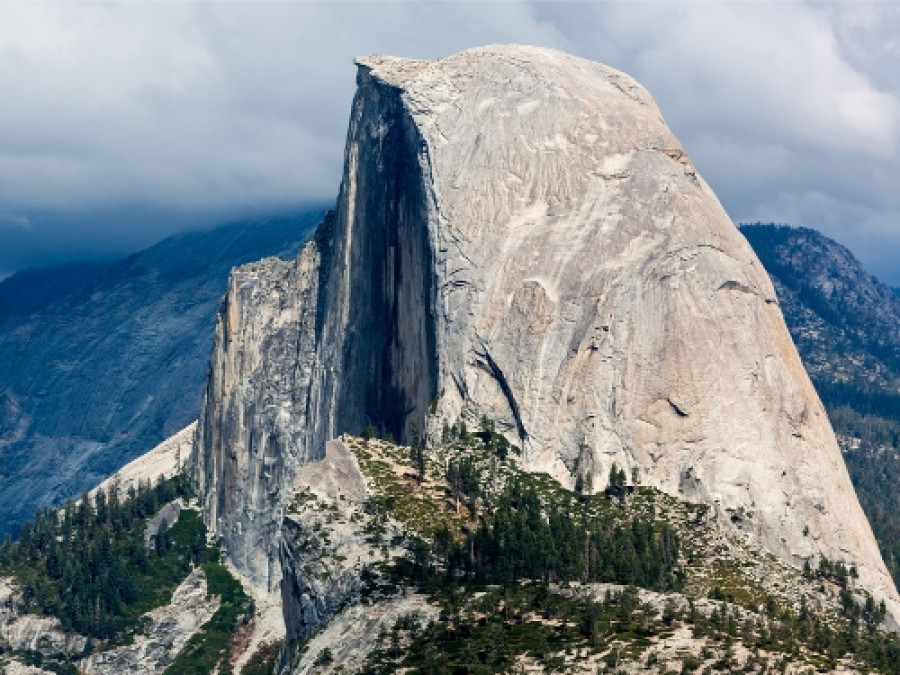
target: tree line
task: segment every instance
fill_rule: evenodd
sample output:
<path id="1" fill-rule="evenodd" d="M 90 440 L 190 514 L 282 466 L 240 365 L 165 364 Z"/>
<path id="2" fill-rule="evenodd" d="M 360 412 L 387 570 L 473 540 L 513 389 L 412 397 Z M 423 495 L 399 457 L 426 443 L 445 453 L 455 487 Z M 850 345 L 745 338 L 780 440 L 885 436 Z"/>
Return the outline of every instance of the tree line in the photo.
<path id="1" fill-rule="evenodd" d="M 37 514 L 33 522 L 22 525 L 17 541 L 7 539 L 0 548 L 0 571 L 15 578 L 21 591 L 18 610 L 58 617 L 62 629 L 102 640 L 120 637 L 136 627 L 141 613 L 167 602 L 172 589 L 185 577 L 191 566 L 207 554 L 204 525 L 195 511 L 183 511 L 177 523 L 164 525 L 150 547 L 145 544 L 144 531 L 147 521 L 165 504 L 177 498 L 191 495 L 187 476 L 180 475 L 152 484 L 145 482 L 129 489 L 121 500 L 117 487 L 97 491 L 95 495 L 84 494 L 77 503 L 69 502 L 62 510 L 46 509 Z"/>
<path id="2" fill-rule="evenodd" d="M 443 583 L 507 584 L 522 580 L 539 580 L 547 582 L 596 581 L 613 582 L 663 590 L 680 588 L 684 581 L 678 566 L 679 542 L 674 529 L 667 524 L 656 525 L 651 521 L 639 518 L 618 519 L 608 510 L 593 514 L 574 497 L 557 504 L 545 504 L 535 487 L 516 477 L 508 482 L 489 510 L 480 515 L 478 526 L 461 537 L 455 537 L 445 525 L 435 533 L 432 542 L 413 541 L 410 556 L 398 563 L 398 574 L 427 585 L 431 580 Z M 454 475 L 469 473 L 451 466 Z"/>

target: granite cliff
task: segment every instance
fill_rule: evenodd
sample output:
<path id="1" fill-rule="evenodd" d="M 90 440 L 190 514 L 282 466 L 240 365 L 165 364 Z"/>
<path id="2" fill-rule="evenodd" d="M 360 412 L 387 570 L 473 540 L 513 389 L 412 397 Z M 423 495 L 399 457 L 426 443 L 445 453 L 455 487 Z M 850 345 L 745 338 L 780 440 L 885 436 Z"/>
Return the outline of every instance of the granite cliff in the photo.
<path id="1" fill-rule="evenodd" d="M 211 368 L 191 462 L 210 529 L 222 540 L 236 566 L 260 589 L 275 593 L 281 579 L 282 523 L 286 507 L 304 487 L 302 467 L 324 457 L 326 440 L 374 426 L 405 442 L 422 434 L 437 441 L 446 423 L 487 419 L 522 451 L 522 465 L 531 472 L 546 472 L 567 487 L 580 480 L 602 490 L 614 463 L 633 481 L 710 507 L 725 527 L 739 528 L 765 549 L 796 566 L 824 557 L 858 568 L 859 580 L 897 616 L 896 592 L 857 500 L 827 417 L 791 341 L 770 279 L 666 125 L 650 95 L 627 75 L 595 63 L 538 47 L 497 46 L 467 51 L 432 63 L 376 56 L 361 59 L 345 154 L 345 170 L 336 207 L 296 261 L 265 260 L 235 271 L 218 318 Z"/>

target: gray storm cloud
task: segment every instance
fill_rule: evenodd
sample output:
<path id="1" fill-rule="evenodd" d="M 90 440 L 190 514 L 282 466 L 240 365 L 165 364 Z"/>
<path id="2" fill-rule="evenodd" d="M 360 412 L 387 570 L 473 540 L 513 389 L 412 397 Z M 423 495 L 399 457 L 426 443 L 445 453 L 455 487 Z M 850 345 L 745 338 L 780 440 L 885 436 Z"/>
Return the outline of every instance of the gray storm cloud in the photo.
<path id="1" fill-rule="evenodd" d="M 900 285 L 900 206 L 893 178 L 900 173 L 900 44 L 900 11 L 894 3 L 525 3 L 302 2 L 292 3 L 1 4 L 0 14 L 0 210 L 0 271 L 46 261 L 125 250 L 149 243 L 181 227 L 245 213 L 333 199 L 337 189 L 350 99 L 355 86 L 353 56 L 377 52 L 432 59 L 481 43 L 522 42 L 559 48 L 615 66 L 637 77 L 657 99 L 667 119 L 735 220 L 772 220 L 815 227 L 849 245 L 875 274 Z"/>

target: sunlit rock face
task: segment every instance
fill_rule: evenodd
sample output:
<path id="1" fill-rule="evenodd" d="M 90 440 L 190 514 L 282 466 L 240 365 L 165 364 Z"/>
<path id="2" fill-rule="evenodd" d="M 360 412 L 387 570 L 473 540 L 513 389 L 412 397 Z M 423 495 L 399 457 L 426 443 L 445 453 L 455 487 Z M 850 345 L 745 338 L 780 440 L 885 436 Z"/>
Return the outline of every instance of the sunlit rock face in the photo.
<path id="1" fill-rule="evenodd" d="M 294 267 L 267 261 L 236 272 L 223 307 L 196 450 L 196 471 L 206 495 L 208 517 L 237 560 L 270 587 L 276 578 L 279 513 L 301 464 L 323 456 L 325 440 L 372 424 L 407 440 L 417 427 L 434 436 L 445 423 L 463 419 L 472 426 L 486 415 L 523 450 L 525 464 L 572 486 L 580 473 L 598 490 L 615 462 L 632 478 L 713 507 L 722 519 L 746 530 L 777 555 L 797 563 L 821 555 L 858 566 L 861 582 L 889 601 L 897 596 L 856 498 L 827 419 L 787 333 L 770 281 L 751 250 L 666 125 L 650 95 L 627 75 L 595 63 L 550 50 L 515 45 L 470 50 L 432 63 L 376 56 L 361 59 L 347 142 L 344 175 L 336 210 Z"/>

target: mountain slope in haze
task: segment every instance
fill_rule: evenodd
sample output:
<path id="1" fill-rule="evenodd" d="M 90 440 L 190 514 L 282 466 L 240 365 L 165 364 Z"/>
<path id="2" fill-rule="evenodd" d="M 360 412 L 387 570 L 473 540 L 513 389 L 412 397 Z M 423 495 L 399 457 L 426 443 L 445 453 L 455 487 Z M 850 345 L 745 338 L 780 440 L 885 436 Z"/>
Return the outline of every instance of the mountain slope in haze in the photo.
<path id="1" fill-rule="evenodd" d="M 325 209 L 312 209 L 294 214 L 228 225 L 214 230 L 177 235 L 113 264 L 83 263 L 22 271 L 0 283 L 0 512 L 0 532 L 9 531 L 38 508 L 78 494 L 193 420 L 197 415 L 211 347 L 215 313 L 232 267 L 264 256 L 294 256 L 322 216 Z"/>
<path id="2" fill-rule="evenodd" d="M 741 230 L 756 251 L 773 280 L 793 338 L 814 381 L 830 387 L 822 396 L 827 400 L 836 396 L 842 387 L 873 393 L 900 394 L 900 297 L 889 287 L 868 274 L 849 250 L 815 230 L 773 225 L 744 225 Z"/>
<path id="3" fill-rule="evenodd" d="M 742 225 L 742 230 L 771 276 L 790 333 L 825 405 L 845 453 L 845 460 L 863 507 L 876 535 L 885 561 L 895 580 L 900 580 L 900 440 L 900 299 L 894 290 L 870 275 L 846 248 L 815 230 L 767 224 Z"/>

